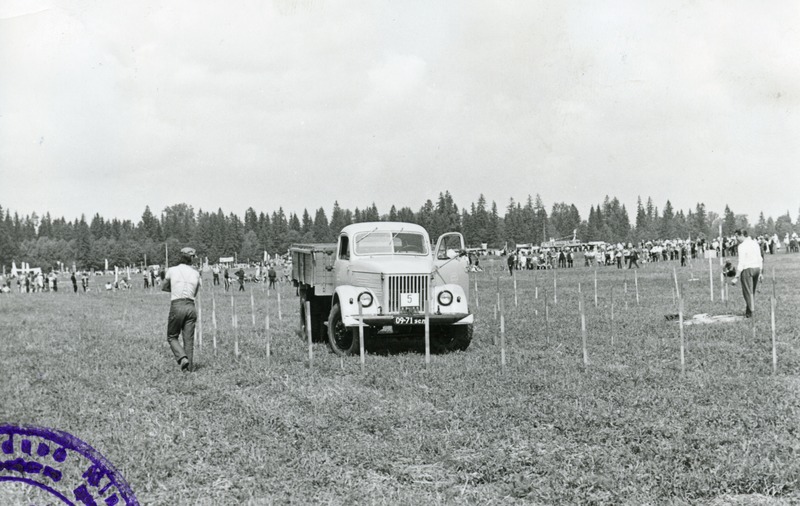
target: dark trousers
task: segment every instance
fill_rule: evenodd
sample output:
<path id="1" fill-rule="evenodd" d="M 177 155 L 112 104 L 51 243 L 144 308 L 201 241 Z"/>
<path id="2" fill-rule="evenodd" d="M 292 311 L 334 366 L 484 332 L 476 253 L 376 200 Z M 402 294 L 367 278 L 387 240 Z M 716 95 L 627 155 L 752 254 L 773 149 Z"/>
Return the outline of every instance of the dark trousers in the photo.
<path id="1" fill-rule="evenodd" d="M 762 269 L 756 268 L 743 269 L 740 275 L 740 279 L 742 290 L 746 305 L 745 317 L 751 317 L 754 310 L 754 296 Z"/>
<path id="2" fill-rule="evenodd" d="M 177 362 L 180 362 L 183 357 L 187 358 L 190 370 L 193 368 L 193 356 L 194 334 L 196 318 L 195 305 L 193 300 L 189 299 L 176 299 L 171 302 L 168 320 L 168 334 L 167 338 L 168 342 Z M 183 339 L 181 344 L 181 334 Z"/>

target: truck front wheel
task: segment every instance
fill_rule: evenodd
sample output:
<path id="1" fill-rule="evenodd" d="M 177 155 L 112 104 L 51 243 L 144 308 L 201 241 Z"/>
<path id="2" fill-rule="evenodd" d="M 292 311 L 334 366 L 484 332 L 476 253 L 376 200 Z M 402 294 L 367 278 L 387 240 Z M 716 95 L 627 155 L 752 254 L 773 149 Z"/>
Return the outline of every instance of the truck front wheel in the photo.
<path id="1" fill-rule="evenodd" d="M 343 356 L 351 355 L 359 353 L 359 340 L 358 329 L 348 329 L 342 321 L 340 305 L 337 303 L 332 306 L 328 322 L 328 339 L 331 350 L 338 355 Z"/>
<path id="2" fill-rule="evenodd" d="M 465 351 L 469 346 L 471 342 L 473 334 L 473 324 L 467 325 L 454 325 L 443 329 L 442 334 L 435 339 L 437 349 L 445 351 Z"/>

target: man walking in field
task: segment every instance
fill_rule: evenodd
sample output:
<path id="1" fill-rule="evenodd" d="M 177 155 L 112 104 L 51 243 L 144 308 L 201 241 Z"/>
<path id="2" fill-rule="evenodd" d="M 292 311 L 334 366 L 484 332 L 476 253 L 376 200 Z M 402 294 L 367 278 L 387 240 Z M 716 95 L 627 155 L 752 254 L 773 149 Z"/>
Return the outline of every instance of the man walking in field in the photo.
<path id="1" fill-rule="evenodd" d="M 199 273 L 191 266 L 196 252 L 193 248 L 186 247 L 181 250 L 180 261 L 178 265 L 168 269 L 162 287 L 162 291 L 168 291 L 171 295 L 171 301 L 168 319 L 168 334 L 167 339 L 176 360 L 184 372 L 190 372 L 194 369 L 193 358 L 194 333 L 196 320 L 195 299 L 202 283 Z"/>
<path id="2" fill-rule="evenodd" d="M 738 258 L 738 263 L 736 273 L 731 283 L 735 285 L 740 279 L 744 298 L 746 304 L 745 317 L 748 318 L 752 317 L 754 309 L 754 296 L 757 286 L 763 265 L 763 259 L 761 253 L 761 249 L 757 242 L 751 238 L 746 230 L 737 230 L 735 233 L 738 244 L 737 250 Z"/>

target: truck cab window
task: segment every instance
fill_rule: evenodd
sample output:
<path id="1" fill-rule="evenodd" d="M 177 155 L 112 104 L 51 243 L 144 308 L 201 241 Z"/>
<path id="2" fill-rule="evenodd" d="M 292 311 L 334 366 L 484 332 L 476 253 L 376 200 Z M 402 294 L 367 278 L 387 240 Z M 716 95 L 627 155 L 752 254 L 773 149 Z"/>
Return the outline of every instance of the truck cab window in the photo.
<path id="1" fill-rule="evenodd" d="M 349 238 L 346 236 L 341 236 L 340 240 L 339 257 L 340 259 L 349 260 L 350 256 L 349 247 Z"/>
<path id="2" fill-rule="evenodd" d="M 437 258 L 440 260 L 445 260 L 453 258 L 457 256 L 463 248 L 460 235 L 448 235 L 443 238 L 437 253 Z"/>

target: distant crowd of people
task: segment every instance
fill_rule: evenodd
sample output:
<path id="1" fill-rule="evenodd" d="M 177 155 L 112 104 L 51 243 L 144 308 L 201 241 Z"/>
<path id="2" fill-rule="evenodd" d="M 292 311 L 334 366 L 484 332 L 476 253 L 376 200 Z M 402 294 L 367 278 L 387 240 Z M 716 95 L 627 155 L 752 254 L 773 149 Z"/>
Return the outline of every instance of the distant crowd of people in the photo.
<path id="1" fill-rule="evenodd" d="M 238 291 L 245 291 L 244 287 L 246 282 L 257 283 L 269 283 L 268 288 L 276 288 L 276 283 L 281 282 L 288 282 L 291 278 L 291 273 L 292 267 L 291 260 L 278 262 L 259 263 L 255 265 L 255 271 L 249 274 L 241 266 L 232 273 L 227 265 L 214 264 L 211 269 L 213 286 L 223 286 L 225 291 L 230 291 L 234 279 L 238 284 Z"/>
<path id="2" fill-rule="evenodd" d="M 637 244 L 632 243 L 600 244 L 592 246 L 534 249 L 521 249 L 507 253 L 507 263 L 510 274 L 517 270 L 568 268 L 574 267 L 576 253 L 582 253 L 585 266 L 615 266 L 619 269 L 640 267 L 640 263 L 668 261 L 680 261 L 681 266 L 686 266 L 689 259 L 704 257 L 706 251 L 711 250 L 724 257 L 736 256 L 740 240 L 736 234 L 728 237 L 715 238 L 710 241 L 705 239 L 689 240 L 678 239 L 649 241 L 642 241 Z M 800 240 L 797 233 L 787 233 L 782 242 L 777 235 L 751 238 L 759 247 L 763 255 L 774 254 L 782 247 L 786 253 L 800 252 Z"/>

